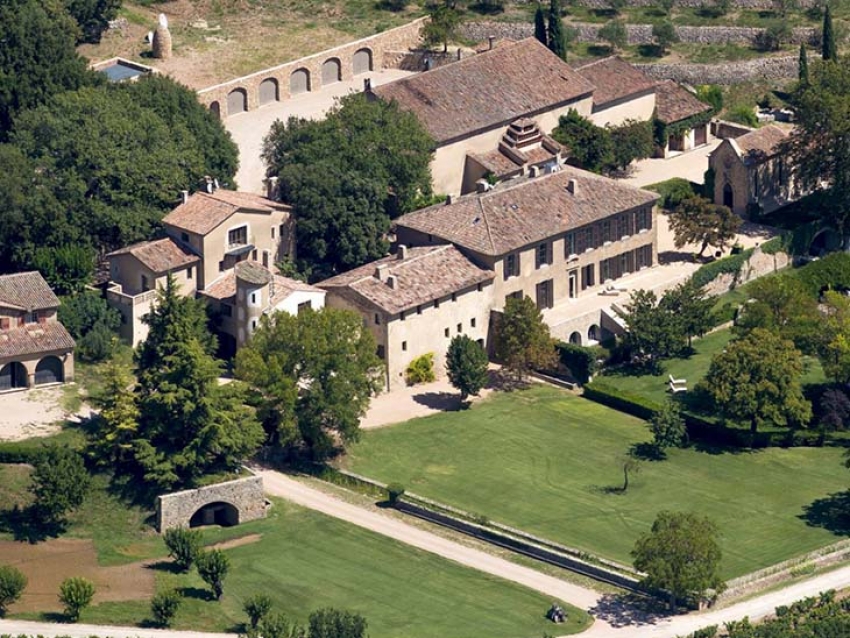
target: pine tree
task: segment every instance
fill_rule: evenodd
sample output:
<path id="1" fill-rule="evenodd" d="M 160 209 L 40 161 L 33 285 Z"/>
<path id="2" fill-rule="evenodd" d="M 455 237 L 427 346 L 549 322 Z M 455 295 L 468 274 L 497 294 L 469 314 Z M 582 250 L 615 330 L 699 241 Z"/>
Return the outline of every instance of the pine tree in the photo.
<path id="1" fill-rule="evenodd" d="M 544 11 L 542 5 L 538 2 L 534 18 L 535 36 L 538 41 L 547 46 L 548 46 L 548 36 Z"/>
<path id="2" fill-rule="evenodd" d="M 807 51 L 804 43 L 801 43 L 800 46 L 798 68 L 798 78 L 801 86 L 807 86 L 809 83 L 809 78 L 807 56 Z"/>
<path id="3" fill-rule="evenodd" d="M 827 4 L 824 12 L 824 16 L 822 32 L 822 60 L 833 61 L 837 60 L 837 51 L 832 19 L 829 5 Z"/>
<path id="4" fill-rule="evenodd" d="M 560 0 L 550 0 L 550 4 L 548 20 L 549 24 L 548 35 L 548 48 L 561 59 L 566 59 L 566 43 L 561 16 L 560 5 Z"/>

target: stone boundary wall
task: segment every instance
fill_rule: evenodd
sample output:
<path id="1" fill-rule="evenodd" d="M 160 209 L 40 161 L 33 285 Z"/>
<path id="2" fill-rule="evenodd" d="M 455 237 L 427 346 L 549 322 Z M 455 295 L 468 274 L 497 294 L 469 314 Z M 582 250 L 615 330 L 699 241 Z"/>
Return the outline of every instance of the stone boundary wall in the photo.
<path id="1" fill-rule="evenodd" d="M 772 0 L 730 0 L 730 8 L 771 10 L 775 8 Z M 705 5 L 711 6 L 711 0 L 674 0 L 674 7 L 699 9 Z M 610 3 L 605 0 L 574 0 L 576 5 L 594 9 L 610 9 Z M 630 7 L 659 7 L 659 0 L 627 0 L 626 5 Z M 798 6 L 804 10 L 817 5 L 819 0 L 797 0 Z M 514 4 L 530 4 L 533 0 L 514 0 Z"/>
<path id="2" fill-rule="evenodd" d="M 341 74 L 340 82 L 354 79 L 354 54 L 362 50 L 368 50 L 371 55 L 371 70 L 380 70 L 384 68 L 393 68 L 397 56 L 389 53 L 415 49 L 421 42 L 421 31 L 426 18 L 419 18 L 413 22 L 340 46 L 222 83 L 199 90 L 198 99 L 224 119 L 229 116 L 227 105 L 229 95 L 235 91 L 245 93 L 248 112 L 260 106 L 260 84 L 267 79 L 277 83 L 276 102 L 291 98 L 290 79 L 294 71 L 306 71 L 308 79 L 307 93 L 322 89 L 322 69 L 325 61 L 338 60 Z"/>
<path id="3" fill-rule="evenodd" d="M 175 527 L 188 527 L 191 517 L 203 506 L 218 502 L 228 503 L 238 509 L 238 523 L 265 518 L 267 514 L 267 505 L 264 493 L 262 477 L 257 475 L 193 489 L 158 496 L 156 505 L 157 519 L 157 528 L 160 533 Z"/>
<path id="4" fill-rule="evenodd" d="M 749 259 L 743 265 L 739 273 L 722 273 L 706 285 L 705 289 L 708 296 L 718 296 L 727 292 L 736 287 L 758 278 L 781 270 L 791 265 L 792 259 L 787 253 L 781 252 L 774 254 L 765 254 L 760 247 L 756 247 Z"/>
<path id="5" fill-rule="evenodd" d="M 733 43 L 755 45 L 765 28 L 724 26 L 675 26 L 680 42 L 698 44 L 726 44 Z M 503 39 L 521 39 L 534 36 L 534 28 L 532 23 L 504 23 L 488 21 L 467 22 L 460 26 L 459 32 L 462 37 L 477 42 L 484 41 L 490 36 Z M 653 43 L 652 24 L 628 24 L 626 27 L 628 44 L 632 45 Z M 576 30 L 578 42 L 592 43 L 601 42 L 598 33 L 604 24 L 572 23 L 564 25 Z M 817 44 L 820 30 L 811 27 L 799 27 L 792 29 L 791 44 Z"/>
<path id="6" fill-rule="evenodd" d="M 697 85 L 704 84 L 730 85 L 752 81 L 763 81 L 795 79 L 798 77 L 798 56 L 788 56 L 763 58 L 739 62 L 731 62 L 715 64 L 667 64 L 655 63 L 634 65 L 650 77 L 660 80 L 669 79 L 679 82 Z"/>

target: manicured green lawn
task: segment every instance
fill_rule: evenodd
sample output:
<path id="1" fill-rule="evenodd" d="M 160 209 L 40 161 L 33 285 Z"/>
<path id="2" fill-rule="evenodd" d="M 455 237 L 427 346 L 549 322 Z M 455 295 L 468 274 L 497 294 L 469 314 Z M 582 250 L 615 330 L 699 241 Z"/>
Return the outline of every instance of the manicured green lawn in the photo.
<path id="1" fill-rule="evenodd" d="M 626 494 L 615 491 L 623 483 L 621 460 L 632 444 L 650 439 L 643 421 L 550 387 L 536 387 L 521 392 L 498 394 L 467 411 L 444 413 L 365 433 L 345 462 L 354 471 L 386 482 L 401 481 L 408 490 L 605 557 L 627 562 L 636 537 L 649 528 L 657 512 L 663 509 L 690 510 L 709 516 L 720 527 L 724 556 L 722 568 L 725 577 L 737 576 L 838 540 L 831 532 L 808 525 L 798 517 L 811 502 L 847 488 L 847 475 L 840 449 L 799 448 L 716 454 L 691 449 L 671 451 L 666 462 L 645 462 Z M 673 370 L 695 379 L 696 363 L 692 360 L 687 368 Z"/>

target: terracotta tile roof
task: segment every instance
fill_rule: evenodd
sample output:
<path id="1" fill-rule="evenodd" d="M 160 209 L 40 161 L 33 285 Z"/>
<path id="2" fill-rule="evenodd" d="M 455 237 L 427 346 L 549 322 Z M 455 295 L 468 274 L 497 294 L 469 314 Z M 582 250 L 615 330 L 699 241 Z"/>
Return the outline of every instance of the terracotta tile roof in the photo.
<path id="1" fill-rule="evenodd" d="M 274 282 L 274 294 L 271 300 L 271 306 L 276 305 L 295 292 L 301 291 L 325 293 L 324 290 L 303 282 L 285 277 L 276 273 L 270 273 Z M 218 278 L 200 294 L 223 301 L 231 300 L 236 294 L 236 269 L 231 269 Z M 257 262 L 247 261 L 239 263 L 249 263 L 259 269 L 268 270 Z"/>
<path id="2" fill-rule="evenodd" d="M 39 272 L 35 271 L 24 272 L 0 276 L 0 306 L 10 307 L 30 312 L 36 310 L 58 308 L 60 304 L 59 300 Z"/>
<path id="3" fill-rule="evenodd" d="M 133 256 L 140 262 L 155 273 L 164 273 L 183 268 L 200 262 L 200 258 L 170 238 L 138 243 L 118 250 L 108 254 L 107 257 L 129 254 Z"/>
<path id="4" fill-rule="evenodd" d="M 480 42 L 474 46 L 474 51 L 479 54 L 488 52 L 491 48 L 489 39 Z M 509 38 L 508 38 L 495 38 L 492 47 L 493 49 L 502 46 L 515 43 L 517 41 Z"/>
<path id="5" fill-rule="evenodd" d="M 446 296 L 474 285 L 492 280 L 495 273 L 480 268 L 467 259 L 461 252 L 451 245 L 416 247 L 408 248 L 404 260 L 395 254 L 318 283 L 318 287 L 341 294 L 350 299 L 367 303 L 389 314 L 394 314 Z M 388 276 L 394 277 L 393 287 L 388 282 Z M 382 269 L 382 279 L 377 278 L 378 269 Z"/>
<path id="6" fill-rule="evenodd" d="M 650 78 L 637 68 L 615 56 L 593 61 L 573 68 L 581 75 L 596 87 L 594 93 L 594 111 L 599 107 L 603 107 L 612 102 L 645 93 L 653 92 L 657 81 Z"/>
<path id="7" fill-rule="evenodd" d="M 775 154 L 779 149 L 779 145 L 788 138 L 789 133 L 780 127 L 775 125 L 768 125 L 747 133 L 734 139 L 735 144 L 740 151 L 742 156 L 747 156 L 757 159 L 764 159 Z"/>
<path id="8" fill-rule="evenodd" d="M 219 189 L 212 193 L 197 192 L 190 196 L 187 202 L 180 205 L 163 219 L 163 223 L 185 230 L 202 235 L 207 234 L 240 209 L 269 214 L 275 210 L 291 211 L 290 207 L 255 194 Z"/>
<path id="9" fill-rule="evenodd" d="M 592 92 L 595 87 L 533 37 L 517 42 L 508 44 L 445 66 L 376 87 L 372 93 L 385 100 L 395 100 L 401 108 L 414 112 L 438 144 L 470 135 L 474 132 L 505 124 L 525 115 L 535 114 L 555 106 L 566 104 Z"/>
<path id="10" fill-rule="evenodd" d="M 672 80 L 666 80 L 656 84 L 656 104 L 657 118 L 665 124 L 670 124 L 700 113 L 710 110 L 711 106 L 701 101 L 688 91 Z"/>
<path id="11" fill-rule="evenodd" d="M 6 331 L 0 332 L 0 359 L 18 357 L 50 351 L 70 351 L 74 349 L 76 343 L 62 324 L 58 322 L 53 321 L 41 324 L 32 324 Z"/>
<path id="12" fill-rule="evenodd" d="M 440 204 L 404 215 L 395 221 L 396 226 L 409 228 L 426 233 L 485 255 L 499 256 L 520 248 L 623 211 L 654 203 L 658 198 L 657 194 L 636 188 L 614 180 L 571 167 L 565 166 L 558 172 L 534 178 L 519 178 L 500 185 L 488 192 L 466 195 L 449 204 Z M 569 191 L 568 186 L 574 179 L 575 193 Z"/>
<path id="13" fill-rule="evenodd" d="M 236 296 L 236 279 L 234 270 L 232 269 L 226 272 L 209 285 L 199 293 L 205 296 L 220 300 L 225 300 Z"/>

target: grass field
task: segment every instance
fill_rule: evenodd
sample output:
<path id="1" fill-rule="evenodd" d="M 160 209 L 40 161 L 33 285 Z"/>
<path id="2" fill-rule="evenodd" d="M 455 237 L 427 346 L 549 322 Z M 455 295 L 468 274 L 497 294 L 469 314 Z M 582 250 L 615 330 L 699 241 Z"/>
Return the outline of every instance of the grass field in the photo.
<path id="1" fill-rule="evenodd" d="M 848 481 L 838 448 L 769 449 L 755 452 L 713 454 L 692 449 L 670 451 L 668 461 L 645 462 L 626 493 L 618 492 L 623 480 L 621 460 L 632 444 L 650 439 L 642 421 L 550 387 L 536 387 L 517 393 L 497 394 L 466 412 L 445 413 L 366 433 L 345 461 L 350 470 L 387 482 L 400 481 L 411 491 L 608 558 L 629 562 L 629 553 L 638 535 L 647 530 L 659 509 L 692 510 L 710 517 L 719 527 L 724 555 L 722 569 L 725 578 L 737 576 L 839 540 L 825 528 L 810 526 L 800 518 L 805 508 L 817 500 L 812 516 L 831 529 L 840 527 L 829 508 L 831 494 L 844 492 Z"/>
<path id="2" fill-rule="evenodd" d="M 180 629 L 240 632 L 245 618 L 241 604 L 250 595 L 262 592 L 272 597 L 275 609 L 298 621 L 305 622 L 311 610 L 329 606 L 357 611 L 367 618 L 371 638 L 499 638 L 537 637 L 550 625 L 543 616 L 552 600 L 532 591 L 483 574 L 359 528 L 282 501 L 276 501 L 268 519 L 231 528 L 205 531 L 205 542 L 213 543 L 238 535 L 262 535 L 259 540 L 225 550 L 232 563 L 225 585 L 225 595 L 220 603 L 210 600 L 205 586 L 196 573 L 173 574 L 166 559 L 156 566 L 157 589 L 175 588 L 185 596 L 174 626 Z M 150 615 L 148 600 L 104 603 L 84 611 L 80 622 L 119 624 L 145 624 Z M 585 628 L 590 619 L 583 611 L 569 607 L 570 620 L 562 633 L 575 633 Z M 164 547 L 157 538 L 158 556 L 164 556 Z M 41 619 L 46 616 L 32 613 L 22 616 Z"/>

